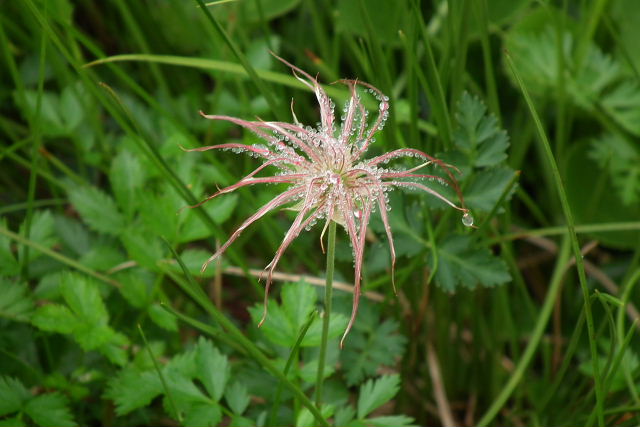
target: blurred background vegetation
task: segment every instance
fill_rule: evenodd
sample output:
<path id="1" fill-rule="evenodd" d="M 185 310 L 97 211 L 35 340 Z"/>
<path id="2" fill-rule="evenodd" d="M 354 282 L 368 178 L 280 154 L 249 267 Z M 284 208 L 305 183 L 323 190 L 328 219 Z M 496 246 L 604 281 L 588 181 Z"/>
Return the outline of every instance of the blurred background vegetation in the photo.
<path id="1" fill-rule="evenodd" d="M 176 1 L 0 0 L 0 425 L 373 425 L 603 425 L 628 426 L 640 424 L 640 349 L 637 332 L 640 268 L 640 3 L 634 0 L 461 0 L 457 1 L 369 0 L 245 0 L 212 2 Z M 458 216 L 425 195 L 392 193 L 390 214 L 398 255 L 395 296 L 391 288 L 389 255 L 382 223 L 374 217 L 365 257 L 363 300 L 356 324 L 342 351 L 336 345 L 351 308 L 352 258 L 346 235 L 338 234 L 336 278 L 344 289 L 337 289 L 321 415 L 309 401 L 315 381 L 325 260 L 319 245 L 319 228 L 303 234 L 281 261 L 267 323 L 258 330 L 263 290 L 256 273 L 270 261 L 293 217 L 287 210 L 270 216 L 248 229 L 219 262 L 201 275 L 200 266 L 244 219 L 283 188 L 277 185 L 239 191 L 192 210 L 179 210 L 245 175 L 257 166 L 256 160 L 228 152 L 186 153 L 180 150 L 230 141 L 256 143 L 256 137 L 228 123 L 206 121 L 197 112 L 291 122 L 291 98 L 300 121 L 312 125 L 320 119 L 315 98 L 268 52 L 272 51 L 319 78 L 340 107 L 349 94 L 335 80 L 352 77 L 373 84 L 390 97 L 391 117 L 370 150 L 372 156 L 404 146 L 424 150 L 460 167 L 463 192 L 478 228 L 465 229 Z"/>

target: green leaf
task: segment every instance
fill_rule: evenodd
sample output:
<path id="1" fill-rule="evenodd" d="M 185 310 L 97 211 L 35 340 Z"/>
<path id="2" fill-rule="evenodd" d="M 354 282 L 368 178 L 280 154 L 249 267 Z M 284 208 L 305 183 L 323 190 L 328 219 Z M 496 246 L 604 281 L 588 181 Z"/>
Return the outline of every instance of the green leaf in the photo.
<path id="1" fill-rule="evenodd" d="M 163 258 L 163 244 L 156 236 L 152 236 L 137 227 L 130 226 L 121 236 L 121 240 L 127 251 L 130 257 L 141 265 L 151 270 L 158 270 L 157 262 Z"/>
<path id="2" fill-rule="evenodd" d="M 188 426 L 193 426 L 214 427 L 218 425 L 222 418 L 222 412 L 219 405 L 216 403 L 194 403 L 187 410 L 183 421 L 183 425 Z"/>
<path id="3" fill-rule="evenodd" d="M 0 376 L 0 417 L 16 411 L 20 410 L 22 406 L 31 396 L 29 392 L 19 380 L 6 376 Z"/>
<path id="4" fill-rule="evenodd" d="M 232 427 L 255 427 L 256 425 L 256 421 L 245 417 L 239 416 L 236 415 L 231 418 L 229 426 Z"/>
<path id="5" fill-rule="evenodd" d="M 605 53 L 595 44 L 590 44 L 585 58 L 578 70 L 571 59 L 576 57 L 575 51 L 577 47 L 571 33 L 567 31 L 562 37 L 566 70 L 565 83 L 569 99 L 579 106 L 597 115 L 604 114 L 635 136 L 640 135 L 640 86 L 634 81 L 629 79 L 626 69 L 620 62 Z M 557 50 L 557 33 L 553 27 L 547 24 L 536 32 L 514 28 L 506 39 L 507 48 L 526 85 L 533 92 L 541 96 L 553 94 L 557 86 L 558 59 Z"/>
<path id="6" fill-rule="evenodd" d="M 0 317 L 4 317 L 16 321 L 29 321 L 34 309 L 34 303 L 27 285 L 20 283 L 13 283 L 4 278 L 0 277 Z"/>
<path id="7" fill-rule="evenodd" d="M 636 147 L 629 141 L 617 134 L 606 134 L 592 141 L 589 156 L 598 163 L 601 169 L 605 169 L 611 178 L 612 183 L 624 205 L 629 206 L 640 201 L 640 153 Z"/>
<path id="8" fill-rule="evenodd" d="M 464 192 L 464 197 L 467 207 L 473 210 L 488 212 L 492 210 L 506 189 L 513 178 L 515 173 L 510 167 L 497 167 L 489 169 L 482 170 L 474 174 Z M 509 200 L 515 190 L 515 186 L 512 186 L 510 191 L 505 200 Z"/>
<path id="9" fill-rule="evenodd" d="M 622 201 L 610 172 L 606 173 L 599 172 L 599 167 L 593 158 L 593 146 L 590 148 L 588 143 L 583 143 L 572 144 L 566 155 L 566 161 L 562 171 L 567 190 L 567 198 L 574 216 L 576 224 L 602 224 L 628 221 L 632 218 L 640 218 L 640 204 L 625 205 Z M 628 229 L 620 231 L 589 232 L 588 237 L 598 240 L 602 244 L 610 247 L 635 249 L 638 245 L 640 234 L 637 230 Z M 630 165 L 632 170 L 638 165 Z"/>
<path id="10" fill-rule="evenodd" d="M 18 416 L 7 418 L 0 420 L 0 427 L 27 427 L 27 425 L 23 419 L 23 417 L 18 415 Z"/>
<path id="11" fill-rule="evenodd" d="M 165 193 L 159 195 L 148 193 L 144 193 L 140 195 L 140 213 L 142 221 L 144 225 L 144 234 L 150 234 L 164 237 L 172 242 L 175 239 L 178 232 L 178 218 L 177 213 L 180 206 L 173 196 L 173 192 L 168 188 Z"/>
<path id="12" fill-rule="evenodd" d="M 282 291 L 283 304 L 279 304 L 269 299 L 268 314 L 265 321 L 260 330 L 272 343 L 286 347 L 292 347 L 297 340 L 301 328 L 310 314 L 315 308 L 317 294 L 313 286 L 304 282 L 293 284 L 285 284 Z M 301 344 L 305 347 L 316 346 L 320 344 L 322 329 L 322 322 L 320 318 L 316 317 L 309 328 Z M 335 314 L 330 318 L 329 337 L 333 339 L 342 333 L 347 324 L 347 318 L 341 314 Z M 256 324 L 262 319 L 264 307 L 260 303 L 248 309 L 253 320 Z"/>
<path id="13" fill-rule="evenodd" d="M 397 415 L 393 416 L 383 416 L 371 418 L 367 418 L 366 422 L 368 426 L 377 427 L 387 427 L 391 426 L 396 427 L 410 427 L 414 426 L 413 422 L 414 422 L 413 418 L 403 415 Z"/>
<path id="14" fill-rule="evenodd" d="M 76 273 L 67 273 L 62 275 L 60 288 L 61 294 L 71 310 L 77 317 L 83 321 L 94 325 L 105 324 L 108 320 L 108 314 L 99 291 L 96 282 L 84 275 Z"/>
<path id="15" fill-rule="evenodd" d="M 198 366 L 198 378 L 204 385 L 210 396 L 217 402 L 222 396 L 227 382 L 230 376 L 230 368 L 227 357 L 219 352 L 213 345 L 211 341 L 201 338 L 198 344 L 197 362 Z"/>
<path id="16" fill-rule="evenodd" d="M 164 309 L 159 305 L 159 304 L 155 303 L 148 307 L 148 313 L 152 321 L 157 325 L 166 330 L 171 331 L 178 331 L 178 325 L 176 317 L 171 313 Z"/>
<path id="17" fill-rule="evenodd" d="M 487 114 L 487 108 L 478 97 L 474 97 L 465 91 L 458 103 L 456 117 L 459 126 L 454 133 L 454 142 L 458 148 L 471 158 L 471 163 L 477 167 L 493 166 L 505 160 L 507 156 L 506 151 L 509 145 L 507 133 L 498 127 L 497 118 L 492 114 Z"/>
<path id="18" fill-rule="evenodd" d="M 48 248 L 52 247 L 58 240 L 55 232 L 53 216 L 50 211 L 46 210 L 44 211 L 36 211 L 33 215 L 28 236 L 29 239 Z M 29 259 L 30 261 L 42 255 L 39 251 L 30 250 L 29 253 Z M 20 234 L 24 235 L 26 223 L 26 221 L 20 225 Z"/>
<path id="19" fill-rule="evenodd" d="M 302 380 L 308 383 L 314 384 L 317 380 L 318 361 L 317 359 L 312 361 L 306 362 L 303 367 L 299 369 L 299 375 Z M 325 367 L 323 371 L 324 377 L 325 379 L 331 376 L 335 371 L 335 367 L 331 364 L 325 364 Z"/>
<path id="20" fill-rule="evenodd" d="M 504 261 L 494 256 L 487 248 L 475 247 L 470 236 L 452 235 L 438 246 L 438 262 L 436 274 L 437 283 L 444 290 L 448 292 L 454 292 L 459 285 L 472 289 L 479 285 L 490 287 L 508 282 L 511 278 Z M 430 267 L 434 268 L 432 255 L 429 261 Z"/>
<path id="21" fill-rule="evenodd" d="M 117 275 L 117 279 L 123 285 L 118 289 L 127 302 L 137 309 L 146 308 L 152 301 L 152 285 L 140 269 L 132 269 L 134 270 L 123 271 Z"/>
<path id="22" fill-rule="evenodd" d="M 298 415 L 295 425 L 297 427 L 313 427 L 317 426 L 317 422 L 314 417 L 311 413 L 307 408 L 302 408 Z M 320 411 L 324 418 L 326 419 L 332 416 L 334 412 L 335 408 L 333 405 L 323 405 Z"/>
<path id="23" fill-rule="evenodd" d="M 626 130 L 636 136 L 640 136 L 640 88 L 635 81 L 626 80 L 617 85 L 612 91 L 605 93 L 601 100 L 601 105 L 604 111 Z"/>
<path id="24" fill-rule="evenodd" d="M 45 136 L 61 136 L 67 134 L 64 123 L 60 106 L 59 97 L 54 92 L 43 91 L 41 95 L 39 112 L 40 128 Z M 20 102 L 21 98 L 15 91 L 14 95 L 23 112 L 23 115 L 27 118 L 35 115 L 39 95 L 37 91 L 33 90 L 26 90 L 22 92 L 25 103 Z"/>
<path id="25" fill-rule="evenodd" d="M 144 169 L 138 158 L 128 150 L 123 149 L 114 157 L 110 168 L 109 177 L 116 201 L 121 210 L 131 219 L 137 203 L 137 192 L 141 189 L 146 177 Z"/>
<path id="26" fill-rule="evenodd" d="M 116 408 L 116 414 L 120 416 L 125 415 L 136 409 L 146 406 L 156 397 L 163 393 L 162 384 L 157 374 L 153 371 L 141 372 L 133 368 L 125 368 L 117 374 L 115 378 L 108 382 L 107 389 L 105 396 L 114 401 Z"/>
<path id="27" fill-rule="evenodd" d="M 354 408 L 350 405 L 339 407 L 336 411 L 334 418 L 334 426 L 345 426 L 350 425 L 351 421 L 355 418 L 356 412 Z"/>
<path id="28" fill-rule="evenodd" d="M 94 230 L 108 234 L 117 235 L 123 230 L 125 222 L 123 215 L 119 212 L 113 199 L 101 190 L 94 187 L 84 186 L 72 187 L 69 188 L 69 197 L 72 203 L 84 221 Z"/>
<path id="29" fill-rule="evenodd" d="M 75 273 L 63 273 L 61 277 L 60 292 L 67 305 L 51 304 L 38 308 L 31 322 L 40 329 L 71 335 L 85 351 L 92 350 L 99 350 L 116 363 L 122 364 L 122 352 L 116 347 L 125 345 L 128 341 L 125 336 L 114 331 L 108 324 L 109 316 L 98 290 L 98 285 L 92 280 L 85 276 Z"/>
<path id="30" fill-rule="evenodd" d="M 188 270 L 194 277 L 205 277 L 203 278 L 213 277 L 216 273 L 215 265 L 210 265 L 205 272 L 201 272 L 201 268 L 204 262 L 211 256 L 211 252 L 201 249 L 187 248 L 179 255 Z M 174 260 L 170 260 L 168 267 L 170 270 L 178 274 L 182 274 L 183 271 L 179 264 Z"/>
<path id="31" fill-rule="evenodd" d="M 393 398 L 399 390 L 400 384 L 400 378 L 398 374 L 386 375 L 381 377 L 376 380 L 370 380 L 361 386 L 357 406 L 357 415 L 358 419 L 362 419 L 374 410 Z"/>
<path id="32" fill-rule="evenodd" d="M 241 415 L 247 408 L 250 402 L 250 397 L 247 390 L 247 387 L 243 384 L 237 381 L 228 386 L 225 390 L 225 399 L 228 405 L 232 412 L 236 415 Z"/>
<path id="33" fill-rule="evenodd" d="M 178 411 L 182 413 L 187 413 L 191 406 L 198 403 L 205 404 L 214 404 L 201 390 L 191 379 L 177 372 L 165 371 L 164 375 L 168 389 Z M 168 397 L 165 390 L 165 397 L 162 401 L 166 411 L 173 417 L 178 418 Z"/>
<path id="34" fill-rule="evenodd" d="M 352 332 L 340 356 L 347 384 L 351 386 L 359 384 L 367 377 L 375 376 L 381 365 L 394 366 L 399 358 L 403 355 L 407 339 L 399 333 L 399 323 L 389 318 L 381 323 L 379 313 L 372 305 L 366 303 L 361 305 L 359 312 L 359 321 L 355 324 Z"/>
<path id="35" fill-rule="evenodd" d="M 69 409 L 67 400 L 65 396 L 59 393 L 55 392 L 40 395 L 27 402 L 24 409 L 27 414 L 39 425 L 43 427 L 51 426 L 70 427 L 75 426 L 76 424 Z"/>
<path id="36" fill-rule="evenodd" d="M 196 213 L 187 208 L 179 216 L 185 215 L 178 237 L 178 243 L 184 243 L 207 238 L 211 235 L 210 229 Z M 235 193 L 211 200 L 202 207 L 217 224 L 222 224 L 230 218 L 237 205 L 238 197 Z"/>
<path id="37" fill-rule="evenodd" d="M 64 244 L 69 248 L 77 255 L 82 255 L 91 250 L 92 244 L 91 237 L 88 230 L 82 223 L 75 219 L 60 215 L 56 215 L 54 219 L 55 221 L 55 229 Z"/>
<path id="38" fill-rule="evenodd" d="M 77 84 L 68 86 L 64 88 L 60 97 L 60 108 L 61 116 L 65 124 L 65 130 L 70 133 L 80 125 L 84 119 L 85 113 L 85 107 L 83 106 L 81 98 L 83 89 L 81 82 L 77 82 Z"/>
<path id="39" fill-rule="evenodd" d="M 98 243 L 94 245 L 86 252 L 82 254 L 80 261 L 82 264 L 92 269 L 100 271 L 106 271 L 126 261 L 126 259 L 122 251 L 112 242 L 106 242 L 102 244 Z"/>
<path id="40" fill-rule="evenodd" d="M 42 330 L 61 333 L 64 334 L 71 334 L 78 324 L 78 320 L 69 309 L 65 306 L 57 304 L 48 304 L 37 308 L 32 320 L 33 325 Z"/>

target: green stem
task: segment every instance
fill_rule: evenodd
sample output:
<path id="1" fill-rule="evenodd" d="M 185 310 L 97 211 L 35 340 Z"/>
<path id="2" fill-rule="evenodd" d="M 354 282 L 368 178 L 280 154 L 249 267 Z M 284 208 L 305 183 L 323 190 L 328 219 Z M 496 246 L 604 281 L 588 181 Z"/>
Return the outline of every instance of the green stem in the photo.
<path id="1" fill-rule="evenodd" d="M 336 235 L 336 222 L 332 221 L 329 223 L 328 234 L 327 263 L 326 270 L 325 295 L 324 303 L 323 324 L 319 358 L 318 363 L 316 389 L 316 398 L 315 402 L 317 407 L 320 408 L 322 399 L 322 394 L 325 362 L 329 328 L 331 310 L 332 294 L 332 289 L 334 270 L 335 247 Z"/>
<path id="2" fill-rule="evenodd" d="M 560 291 L 563 275 L 566 270 L 568 259 L 570 246 L 565 238 L 559 252 L 555 269 L 551 283 L 533 331 L 524 352 L 511 376 L 489 408 L 477 424 L 480 427 L 486 427 L 496 416 L 514 391 L 516 387 L 524 377 L 525 372 L 531 361 L 542 338 L 553 308 Z"/>
<path id="3" fill-rule="evenodd" d="M 510 56 L 506 54 L 506 60 L 521 90 L 529 109 L 538 132 L 540 142 L 549 167 L 550 167 L 553 179 L 560 201 L 563 213 L 565 217 L 568 234 L 575 259 L 575 263 L 583 296 L 590 351 L 595 387 L 597 420 L 599 426 L 604 426 L 604 398 L 598 360 L 598 355 L 596 343 L 594 322 L 591 310 L 590 297 L 583 259 L 575 228 L 575 224 L 565 189 L 563 185 L 558 166 L 555 159 L 548 139 L 541 121 L 530 96 Z"/>

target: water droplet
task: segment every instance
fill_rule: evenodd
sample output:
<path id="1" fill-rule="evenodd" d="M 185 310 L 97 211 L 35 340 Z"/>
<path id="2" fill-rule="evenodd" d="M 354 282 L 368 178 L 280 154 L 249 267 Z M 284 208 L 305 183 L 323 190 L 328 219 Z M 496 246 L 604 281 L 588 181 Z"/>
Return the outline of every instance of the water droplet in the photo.
<path id="1" fill-rule="evenodd" d="M 473 226 L 474 222 L 474 218 L 473 217 L 469 212 L 467 212 L 463 215 L 462 220 L 462 224 L 468 227 L 469 227 Z"/>

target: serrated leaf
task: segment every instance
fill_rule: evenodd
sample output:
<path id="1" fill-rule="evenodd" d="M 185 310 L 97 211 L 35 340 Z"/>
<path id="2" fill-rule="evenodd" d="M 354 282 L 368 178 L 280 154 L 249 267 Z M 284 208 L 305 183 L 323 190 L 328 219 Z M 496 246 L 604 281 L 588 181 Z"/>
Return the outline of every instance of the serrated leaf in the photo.
<path id="1" fill-rule="evenodd" d="M 459 285 L 473 290 L 478 285 L 489 287 L 505 283 L 509 281 L 511 277 L 503 260 L 492 255 L 488 249 L 475 247 L 470 236 L 452 235 L 438 246 L 438 262 L 436 274 L 437 284 L 444 290 L 448 292 L 454 292 Z M 433 255 L 428 262 L 433 269 Z"/>
<path id="2" fill-rule="evenodd" d="M 479 171 L 473 176 L 464 192 L 464 197 L 467 207 L 473 211 L 475 210 L 487 212 L 491 211 L 502 195 L 513 178 L 515 173 L 511 168 L 505 167 L 499 167 Z M 515 185 L 511 189 L 504 200 L 508 201 L 515 190 Z"/>
<path id="3" fill-rule="evenodd" d="M 123 334 L 115 333 L 111 338 L 109 342 L 101 346 L 98 351 L 104 355 L 113 363 L 119 366 L 125 366 L 128 360 L 128 352 L 122 347 L 128 343 L 128 339 Z M 117 342 L 122 342 L 118 345 Z"/>
<path id="4" fill-rule="evenodd" d="M 162 243 L 156 236 L 152 236 L 137 227 L 129 227 L 121 236 L 121 240 L 127 251 L 130 257 L 141 265 L 151 270 L 157 270 L 157 262 L 162 259 L 164 247 Z"/>
<path id="5" fill-rule="evenodd" d="M 625 205 L 629 206 L 640 200 L 640 154 L 636 148 L 628 141 L 619 135 L 610 134 L 606 134 L 592 141 L 591 146 L 590 157 L 596 161 L 600 167 L 606 170 L 611 177 L 612 182 L 620 198 Z"/>
<path id="6" fill-rule="evenodd" d="M 360 309 L 360 322 L 356 323 L 353 331 L 340 355 L 347 384 L 351 386 L 361 383 L 367 377 L 374 376 L 382 365 L 394 366 L 397 360 L 403 356 L 407 339 L 399 333 L 399 324 L 390 318 L 381 323 L 378 314 L 371 313 L 373 309 L 370 305 L 363 305 Z"/>
<path id="7" fill-rule="evenodd" d="M 132 269 L 134 270 L 123 271 L 117 275 L 117 279 L 122 285 L 118 290 L 129 304 L 137 308 L 146 308 L 152 301 L 152 284 L 142 272 L 141 269 Z"/>
<path id="8" fill-rule="evenodd" d="M 0 376 L 0 417 L 19 410 L 25 402 L 32 396 L 29 392 L 19 380 L 11 377 L 4 376 Z"/>
<path id="9" fill-rule="evenodd" d="M 138 158 L 128 150 L 123 149 L 114 157 L 110 168 L 109 177 L 114 194 L 119 207 L 128 217 L 131 217 L 137 205 L 137 199 L 136 194 L 143 185 L 145 178 L 145 172 Z"/>
<path id="10" fill-rule="evenodd" d="M 303 367 L 299 369 L 299 375 L 302 380 L 308 383 L 314 384 L 317 381 L 318 359 L 305 363 Z M 324 376 L 322 377 L 325 379 L 331 376 L 335 371 L 335 367 L 331 364 L 325 364 L 325 367 L 323 371 Z"/>
<path id="11" fill-rule="evenodd" d="M 487 109 L 480 99 L 464 92 L 458 104 L 456 118 L 459 125 L 454 134 L 454 141 L 457 147 L 470 157 L 471 163 L 477 167 L 494 166 L 507 158 L 506 151 L 509 145 L 508 137 L 505 131 L 499 128 L 497 118 L 492 114 L 487 114 Z"/>
<path id="12" fill-rule="evenodd" d="M 612 90 L 604 95 L 601 100 L 602 108 L 624 128 L 636 136 L 640 135 L 640 88 L 635 81 L 623 81 Z"/>
<path id="13" fill-rule="evenodd" d="M 183 421 L 183 425 L 188 426 L 216 427 L 222 418 L 222 413 L 218 404 L 214 403 L 196 403 L 191 405 L 186 412 L 185 417 Z"/>
<path id="14" fill-rule="evenodd" d="M 117 208 L 113 199 L 108 195 L 98 188 L 86 186 L 79 186 L 77 187 L 70 187 L 68 193 L 71 202 L 79 213 L 85 223 L 94 230 L 108 234 L 117 235 L 123 230 L 125 223 L 124 217 Z"/>
<path id="15" fill-rule="evenodd" d="M 57 237 L 55 233 L 54 220 L 50 211 L 47 210 L 43 211 L 37 211 L 33 214 L 28 235 L 29 239 L 46 247 L 52 247 L 57 241 Z M 39 251 L 33 251 L 29 251 L 29 259 L 30 261 L 42 255 Z M 26 219 L 20 226 L 20 234 L 25 235 Z"/>
<path id="16" fill-rule="evenodd" d="M 164 237 L 169 240 L 173 241 L 178 233 L 178 223 L 179 219 L 177 213 L 179 206 L 172 196 L 172 192 L 168 191 L 160 195 L 145 193 L 140 196 L 141 204 L 139 209 L 142 222 L 145 234 L 150 234 Z"/>
<path id="17" fill-rule="evenodd" d="M 357 415 L 358 419 L 362 419 L 374 410 L 390 400 L 396 395 L 399 390 L 400 384 L 400 377 L 396 374 L 383 376 L 376 380 L 370 380 L 361 386 L 357 406 Z"/>
<path id="18" fill-rule="evenodd" d="M 77 319 L 69 309 L 65 306 L 57 304 L 48 304 L 37 308 L 32 320 L 33 325 L 42 330 L 61 333 L 64 334 L 71 334 L 76 327 L 78 322 Z"/>
<path id="19" fill-rule="evenodd" d="M 349 425 L 351 421 L 355 418 L 356 414 L 355 409 L 350 405 L 339 407 L 336 411 L 334 418 L 334 425 L 339 426 L 345 426 Z"/>
<path id="20" fill-rule="evenodd" d="M 43 427 L 53 426 L 68 427 L 72 427 L 76 425 L 72 415 L 68 407 L 68 403 L 66 397 L 58 392 L 39 395 L 29 401 L 25 406 L 24 411 L 39 425 Z"/>
<path id="21" fill-rule="evenodd" d="M 243 384 L 237 381 L 228 386 L 225 390 L 225 399 L 228 405 L 232 412 L 236 415 L 241 415 L 247 408 L 250 402 L 250 397 L 247 390 L 247 387 Z"/>
<path id="22" fill-rule="evenodd" d="M 92 248 L 91 236 L 85 226 L 77 220 L 61 215 L 56 215 L 54 219 L 55 223 L 55 230 L 60 237 L 64 245 L 71 249 L 76 255 L 83 255 Z"/>
<path id="23" fill-rule="evenodd" d="M 157 325 L 166 330 L 171 331 L 178 331 L 178 326 L 177 319 L 174 315 L 163 308 L 159 304 L 155 303 L 148 307 L 148 313 L 152 321 Z"/>
<path id="24" fill-rule="evenodd" d="M 4 278 L 0 277 L 0 317 L 7 318 L 16 321 L 29 321 L 34 309 L 34 303 L 27 285 L 19 283 L 13 283 Z"/>
<path id="25" fill-rule="evenodd" d="M 86 252 L 82 254 L 79 261 L 84 265 L 92 269 L 100 271 L 106 271 L 126 261 L 126 259 L 122 251 L 116 245 L 111 242 L 106 242 L 101 244 L 99 243 L 94 245 Z"/>
<path id="26" fill-rule="evenodd" d="M 201 338 L 198 344 L 197 362 L 198 366 L 198 378 L 204 385 L 210 396 L 217 402 L 222 396 L 227 382 L 230 376 L 230 368 L 227 357 L 221 353 L 214 347 L 212 342 Z"/>
<path id="27" fill-rule="evenodd" d="M 579 70 L 571 59 L 576 57 L 575 51 L 577 47 L 571 33 L 567 31 L 562 37 L 566 71 L 565 83 L 569 97 L 575 104 L 598 115 L 604 113 L 634 135 L 640 135 L 640 86 L 635 82 L 628 80 L 625 69 L 619 61 L 604 53 L 594 44 L 589 45 L 584 59 Z M 507 47 L 525 83 L 531 92 L 541 95 L 551 94 L 557 86 L 558 76 L 557 32 L 551 25 L 538 33 L 529 33 L 515 32 L 507 37 Z"/>
<path id="28" fill-rule="evenodd" d="M 304 282 L 300 282 L 296 284 L 285 284 L 282 291 L 283 303 L 279 304 L 269 299 L 268 313 L 265 321 L 260 330 L 266 338 L 278 345 L 292 347 L 297 340 L 300 330 L 310 314 L 315 308 L 317 297 L 316 290 L 310 285 Z M 303 347 L 315 346 L 319 345 L 322 332 L 322 320 L 316 316 L 301 343 Z M 341 314 L 336 314 L 331 317 L 329 327 L 329 338 L 335 338 L 342 333 L 347 324 L 347 318 Z M 260 303 L 248 309 L 253 320 L 256 324 L 262 319 L 264 307 Z"/>
<path id="29" fill-rule="evenodd" d="M 163 405 L 168 414 L 177 419 L 179 415 L 175 413 L 175 408 L 180 413 L 188 413 L 190 407 L 196 404 L 212 404 L 216 403 L 206 397 L 200 389 L 196 386 L 192 380 L 176 372 L 164 372 L 167 389 L 172 399 L 170 400 L 166 390 L 163 389 L 165 396 L 163 400 Z M 174 406 L 171 401 L 176 405 L 174 410 Z"/>
<path id="30" fill-rule="evenodd" d="M 105 395 L 114 401 L 116 408 L 116 413 L 120 416 L 127 414 L 134 410 L 147 405 L 156 397 L 163 393 L 163 387 L 157 374 L 153 371 L 141 372 L 135 369 L 127 368 L 118 373 L 116 377 L 109 381 Z"/>
<path id="31" fill-rule="evenodd" d="M 295 427 L 313 427 L 317 426 L 317 422 L 315 418 L 308 408 L 304 407 L 300 411 L 296 420 Z M 320 411 L 323 417 L 326 419 L 332 416 L 334 412 L 335 408 L 333 405 L 328 405 L 326 404 L 321 407 Z"/>
<path id="32" fill-rule="evenodd" d="M 128 342 L 125 336 L 114 331 L 108 324 L 109 316 L 98 290 L 97 284 L 92 280 L 80 274 L 72 273 L 61 274 L 60 292 L 67 305 L 51 304 L 38 308 L 32 320 L 33 324 L 41 329 L 66 334 L 71 334 L 84 350 L 98 350 L 104 353 L 112 360 L 122 363 L 117 351 L 111 346 L 122 346 Z"/>

